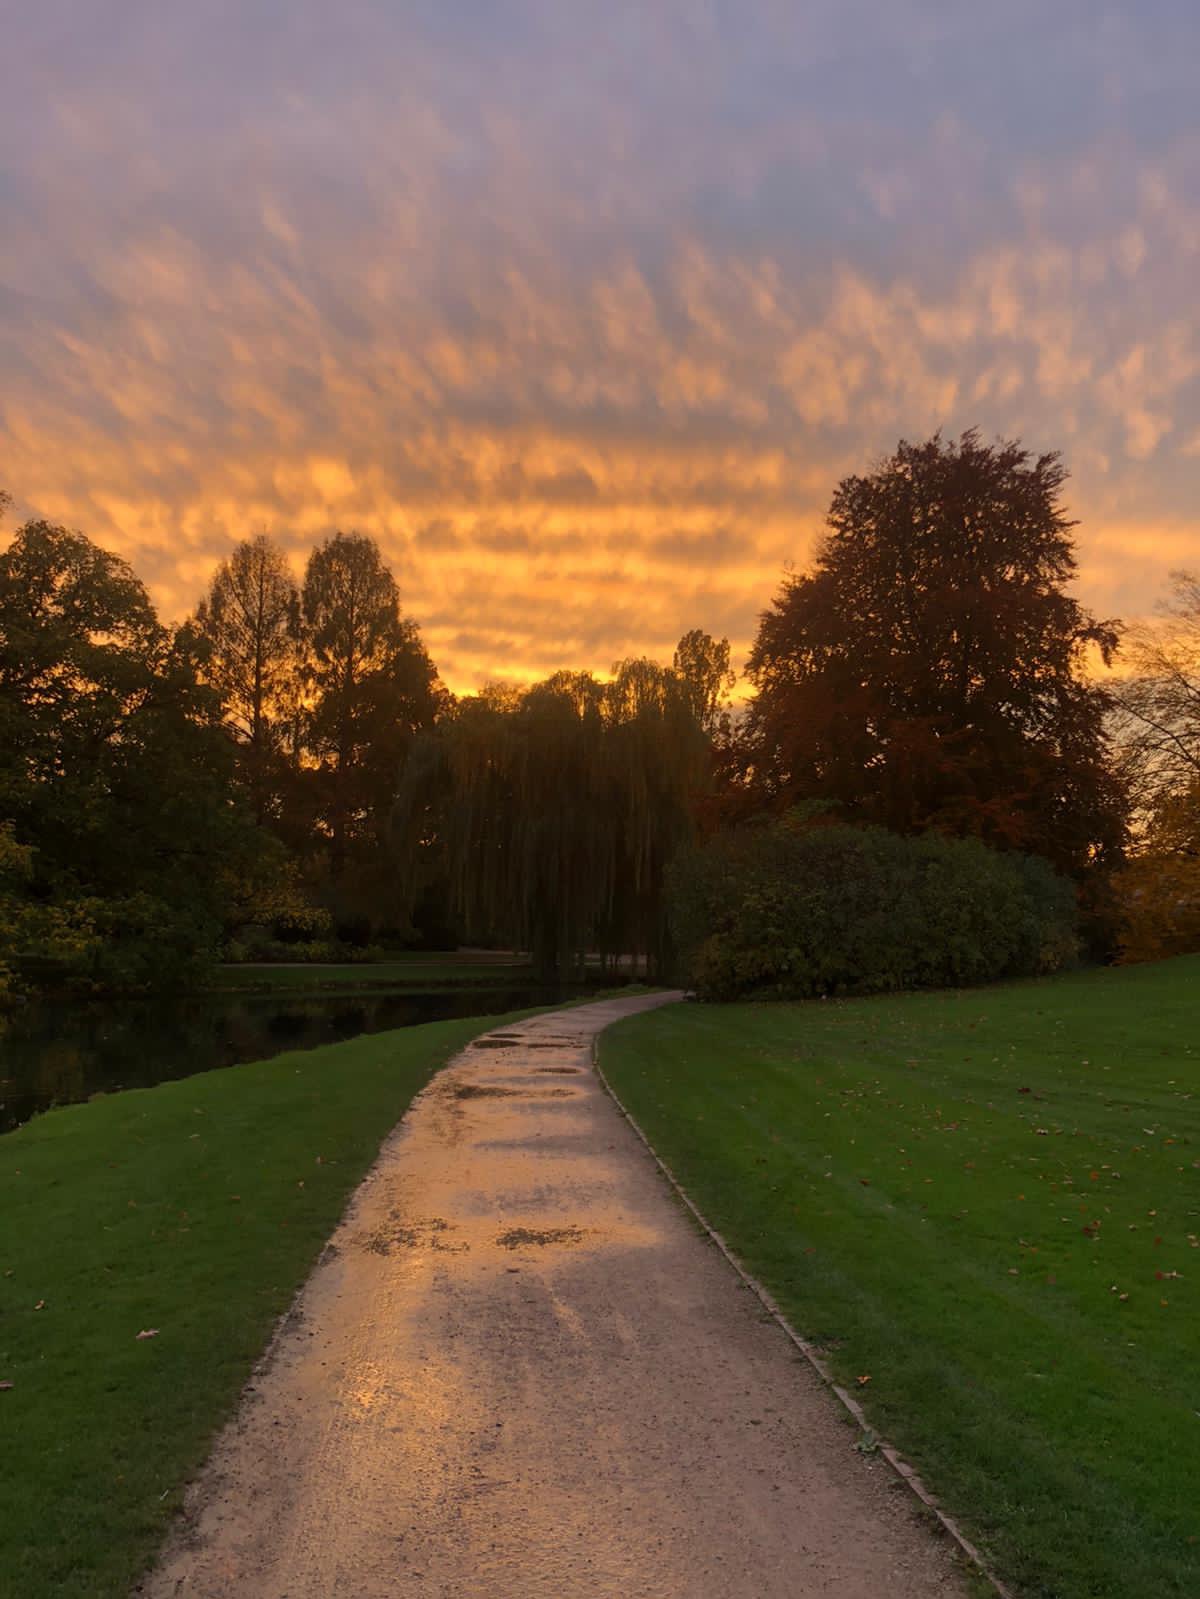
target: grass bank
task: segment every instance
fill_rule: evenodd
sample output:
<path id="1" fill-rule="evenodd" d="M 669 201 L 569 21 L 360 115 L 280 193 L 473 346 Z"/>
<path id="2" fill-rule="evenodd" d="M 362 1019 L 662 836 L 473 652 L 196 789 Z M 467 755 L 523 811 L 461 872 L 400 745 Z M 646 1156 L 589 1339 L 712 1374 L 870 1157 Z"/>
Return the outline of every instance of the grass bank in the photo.
<path id="1" fill-rule="evenodd" d="M 1161 1599 L 1200 1592 L 1200 958 L 992 989 L 798 1005 L 676 1006 L 625 1021 L 602 1037 L 601 1062 L 614 1087 L 707 1216 L 807 1336 L 823 1346 L 880 1431 L 896 1442 L 993 1556 L 1000 1572 L 1021 1594 L 1046 1599 Z"/>
<path id="2" fill-rule="evenodd" d="M 0 1378 L 4 1446 L 0 1453 L 0 1592 L 27 1599 L 123 1595 L 151 1557 L 216 1429 L 230 1412 L 247 1375 L 387 1134 L 431 1074 L 472 1037 L 503 1018 L 486 1017 L 431 1024 L 197 1076 L 50 1112 L 0 1140 Z"/>

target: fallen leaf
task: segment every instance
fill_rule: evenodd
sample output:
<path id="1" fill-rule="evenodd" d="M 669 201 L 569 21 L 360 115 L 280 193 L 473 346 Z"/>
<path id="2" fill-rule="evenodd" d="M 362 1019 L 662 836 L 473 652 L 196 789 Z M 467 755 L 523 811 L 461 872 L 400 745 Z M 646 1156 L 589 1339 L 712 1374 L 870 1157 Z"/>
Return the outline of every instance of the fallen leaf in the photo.
<path id="1" fill-rule="evenodd" d="M 37 1302 L 34 1307 L 35 1311 L 39 1311 L 45 1308 L 45 1301 L 44 1299 Z"/>
<path id="2" fill-rule="evenodd" d="M 867 1385 L 871 1380 L 870 1374 L 865 1374 L 858 1376 L 857 1383 L 861 1386 Z"/>
<path id="3" fill-rule="evenodd" d="M 141 1330 L 136 1336 L 136 1340 L 144 1340 L 159 1336 L 159 1329 L 155 1328 Z"/>

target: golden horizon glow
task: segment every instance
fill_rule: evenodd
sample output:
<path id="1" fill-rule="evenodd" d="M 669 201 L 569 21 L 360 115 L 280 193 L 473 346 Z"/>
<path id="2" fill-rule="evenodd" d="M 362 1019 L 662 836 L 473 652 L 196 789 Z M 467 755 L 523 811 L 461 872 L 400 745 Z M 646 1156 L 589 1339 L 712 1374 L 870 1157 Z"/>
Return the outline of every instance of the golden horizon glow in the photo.
<path id="1" fill-rule="evenodd" d="M 0 273 L 0 476 L 17 513 L 66 522 L 128 558 L 170 620 L 187 614 L 234 543 L 266 529 L 297 564 L 337 527 L 376 536 L 446 683 L 461 692 L 495 677 L 527 682 L 566 665 L 601 672 L 631 653 L 666 658 L 689 626 L 728 636 L 740 661 L 788 563 L 805 564 L 836 481 L 908 438 L 972 427 L 1064 453 L 1079 542 L 1079 597 L 1101 616 L 1149 613 L 1172 568 L 1200 564 L 1200 343 L 1193 303 L 1200 262 L 1200 138 L 1189 127 L 1186 61 L 1200 26 L 1187 7 L 1153 40 L 1118 8 L 1099 31 L 1072 2 L 1054 24 L 1036 12 L 1045 82 L 1029 60 L 1030 5 L 984 24 L 911 0 L 785 8 L 757 0 L 735 28 L 685 6 L 552 9 L 530 0 L 402 19 L 355 0 L 337 19 L 300 0 L 283 35 L 263 0 L 229 14 L 128 23 L 101 48 L 67 30 L 71 6 L 61 0 L 15 25 L 25 84 L 0 110 L 0 178 L 14 198 Z"/>

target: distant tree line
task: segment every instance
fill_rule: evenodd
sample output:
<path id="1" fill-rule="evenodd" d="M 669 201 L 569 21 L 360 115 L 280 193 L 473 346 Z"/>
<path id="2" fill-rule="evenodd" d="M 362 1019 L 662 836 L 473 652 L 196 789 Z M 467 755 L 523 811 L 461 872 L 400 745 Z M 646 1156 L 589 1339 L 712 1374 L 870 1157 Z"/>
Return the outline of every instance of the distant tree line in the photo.
<path id="1" fill-rule="evenodd" d="M 12 982 L 54 975 L 97 988 L 183 981 L 212 958 L 366 956 L 378 945 L 478 942 L 530 950 L 544 975 L 569 976 L 588 955 L 703 981 L 711 992 L 809 992 L 953 980 L 1060 965 L 1078 940 L 1091 956 L 1139 958 L 1200 946 L 1200 580 L 1179 573 L 1160 620 L 1136 632 L 1090 616 L 1068 592 L 1076 563 L 1060 459 L 968 434 L 900 446 L 872 471 L 840 482 L 810 568 L 788 576 L 762 617 L 747 669 L 749 697 L 735 709 L 728 643 L 692 629 L 668 663 L 626 659 L 605 680 L 566 670 L 526 689 L 500 682 L 458 699 L 444 688 L 374 541 L 339 532 L 311 551 L 301 579 L 269 536 L 243 541 L 219 567 L 191 618 L 166 627 L 128 564 L 77 533 L 36 520 L 19 528 L 0 558 L 0 967 Z M 844 928 L 874 926 L 878 938 L 829 942 L 839 903 Z M 1102 675 L 1122 647 L 1124 676 Z"/>
<path id="2" fill-rule="evenodd" d="M 339 532 L 313 550 L 298 582 L 281 548 L 265 535 L 241 543 L 218 568 L 194 614 L 176 628 L 164 626 L 129 565 L 76 532 L 36 520 L 21 526 L 0 558 L 0 971 L 6 984 L 51 980 L 104 990 L 190 982 L 213 958 L 367 958 L 381 945 L 448 945 L 465 938 L 529 949 L 547 978 L 575 972 L 587 950 L 640 956 L 661 971 L 669 960 L 662 882 L 666 861 L 692 828 L 693 810 L 710 777 L 710 742 L 730 679 L 728 646 L 694 630 L 682 639 L 673 665 L 623 661 L 608 684 L 565 671 L 526 691 L 497 685 L 458 701 L 444 687 L 373 540 Z"/>

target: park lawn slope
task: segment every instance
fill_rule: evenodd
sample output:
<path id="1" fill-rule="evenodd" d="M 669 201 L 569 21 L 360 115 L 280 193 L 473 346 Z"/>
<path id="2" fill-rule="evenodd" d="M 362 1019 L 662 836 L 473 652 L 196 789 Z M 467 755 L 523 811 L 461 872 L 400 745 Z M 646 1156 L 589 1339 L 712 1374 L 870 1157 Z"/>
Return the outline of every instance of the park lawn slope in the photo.
<path id="1" fill-rule="evenodd" d="M 989 989 L 802 1004 L 679 1005 L 622 1022 L 601 1038 L 600 1062 L 613 1087 L 709 1220 L 776 1297 L 798 1331 L 823 1347 L 880 1432 L 896 1443 L 988 1551 L 1017 1592 L 1040 1599 L 1141 1599 L 1200 1594 L 1200 958 L 1187 959 Z"/>
<path id="2" fill-rule="evenodd" d="M 0 1140 L 0 1379 L 14 1385 L 0 1394 L 5 1443 L 0 1459 L 0 1590 L 27 1599 L 125 1595 L 155 1551 L 187 1480 L 199 1466 L 257 1359 L 388 1133 L 435 1070 L 474 1036 L 504 1019 L 489 1017 L 435 1023 L 210 1073 L 52 1111 Z"/>

